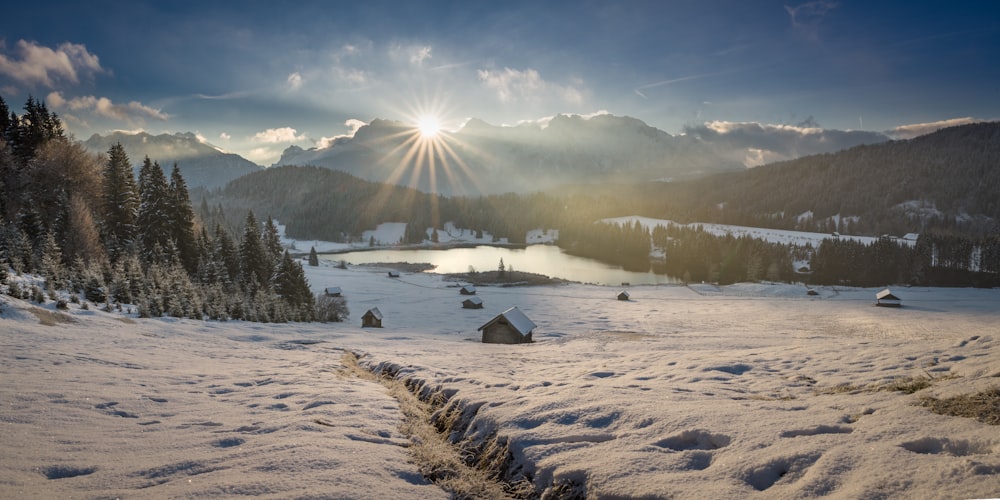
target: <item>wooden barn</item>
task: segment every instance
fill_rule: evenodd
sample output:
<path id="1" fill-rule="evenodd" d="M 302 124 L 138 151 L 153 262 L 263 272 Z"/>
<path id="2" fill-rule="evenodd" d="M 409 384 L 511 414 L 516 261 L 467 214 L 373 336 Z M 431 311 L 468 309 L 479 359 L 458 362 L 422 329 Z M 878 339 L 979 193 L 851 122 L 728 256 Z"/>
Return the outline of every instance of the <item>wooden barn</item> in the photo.
<path id="1" fill-rule="evenodd" d="M 887 288 L 880 291 L 876 294 L 876 306 L 887 307 L 901 307 L 901 302 L 900 298 L 896 296 Z"/>
<path id="2" fill-rule="evenodd" d="M 462 295 L 474 295 L 476 294 L 476 290 L 474 286 L 470 284 L 471 285 L 466 285 L 462 287 L 461 286 L 460 293 Z"/>
<path id="3" fill-rule="evenodd" d="M 324 289 L 324 295 L 332 297 L 339 297 L 342 295 L 342 291 L 341 287 L 328 287 Z"/>
<path id="4" fill-rule="evenodd" d="M 507 344 L 528 343 L 532 342 L 532 333 L 536 325 L 521 311 L 516 306 L 510 308 L 496 316 L 477 329 L 482 332 L 482 343 L 500 343 Z"/>
<path id="5" fill-rule="evenodd" d="M 484 304 L 483 300 L 478 297 L 470 297 L 472 298 L 465 299 L 462 303 L 462 307 L 466 309 L 482 309 Z"/>
<path id="6" fill-rule="evenodd" d="M 617 298 L 618 300 L 623 301 L 628 301 L 630 297 L 629 293 L 627 291 L 623 290 L 618 293 Z"/>
<path id="7" fill-rule="evenodd" d="M 375 307 L 368 310 L 362 317 L 362 328 L 371 327 L 378 328 L 382 328 L 382 321 L 383 317 L 382 314 L 377 307 Z"/>

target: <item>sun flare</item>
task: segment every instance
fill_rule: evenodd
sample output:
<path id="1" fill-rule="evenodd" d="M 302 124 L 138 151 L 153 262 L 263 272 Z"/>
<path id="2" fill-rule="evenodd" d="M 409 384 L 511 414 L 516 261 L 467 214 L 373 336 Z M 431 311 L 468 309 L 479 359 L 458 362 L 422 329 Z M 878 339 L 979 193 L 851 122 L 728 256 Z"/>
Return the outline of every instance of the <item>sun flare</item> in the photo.
<path id="1" fill-rule="evenodd" d="M 417 127 L 422 138 L 427 139 L 433 139 L 438 135 L 441 129 L 440 121 L 436 117 L 430 116 L 423 116 L 418 120 Z"/>

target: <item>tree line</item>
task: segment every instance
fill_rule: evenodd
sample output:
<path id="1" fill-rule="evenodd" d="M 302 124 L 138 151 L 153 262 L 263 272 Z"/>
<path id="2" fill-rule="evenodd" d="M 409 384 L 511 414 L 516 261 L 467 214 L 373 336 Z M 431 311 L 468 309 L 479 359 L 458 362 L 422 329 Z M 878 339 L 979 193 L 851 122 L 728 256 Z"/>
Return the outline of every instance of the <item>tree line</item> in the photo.
<path id="1" fill-rule="evenodd" d="M 6 282 L 8 267 L 18 273 L 37 273 L 46 279 L 46 291 L 17 290 L 16 284 L 7 284 L 9 293 L 37 298 L 55 297 L 58 290 L 70 290 L 72 300 L 84 299 L 109 309 L 135 306 L 140 317 L 158 316 L 261 321 L 302 321 L 340 319 L 347 312 L 343 303 L 319 313 L 301 266 L 281 246 L 277 229 L 270 217 L 261 225 L 252 211 L 248 211 L 239 240 L 219 224 L 210 232 L 195 214 L 185 182 L 176 164 L 168 178 L 158 163 L 145 157 L 136 179 L 130 160 L 121 144 L 112 145 L 105 155 L 89 154 L 80 144 L 67 138 L 57 115 L 48 111 L 44 104 L 29 97 L 21 116 L 11 111 L 0 97 L 0 213 L 3 223 L 0 237 L 0 281 Z"/>

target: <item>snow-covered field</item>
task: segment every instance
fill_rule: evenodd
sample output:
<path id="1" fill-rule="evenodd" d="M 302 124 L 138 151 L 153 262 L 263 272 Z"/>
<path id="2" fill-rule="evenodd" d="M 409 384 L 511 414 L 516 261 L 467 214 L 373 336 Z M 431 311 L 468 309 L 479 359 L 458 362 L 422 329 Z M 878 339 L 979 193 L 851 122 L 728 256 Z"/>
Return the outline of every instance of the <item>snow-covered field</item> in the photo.
<path id="1" fill-rule="evenodd" d="M 943 397 L 982 391 L 1000 384 L 1000 290 L 907 288 L 895 290 L 905 305 L 898 309 L 873 307 L 874 289 L 817 288 L 819 296 L 807 296 L 802 286 L 761 284 L 631 287 L 629 302 L 614 299 L 619 289 L 577 284 L 530 288 L 477 286 L 483 310 L 462 309 L 458 287 L 435 274 L 415 273 L 392 278 L 377 268 L 305 268 L 313 290 L 341 286 L 352 314 L 341 324 L 265 324 L 134 318 L 71 306 L 68 313 L 0 296 L 0 498 L 236 496 L 354 498 L 445 498 L 448 494 L 423 480 L 409 457 L 398 405 L 381 385 L 342 372 L 345 349 L 359 354 L 364 365 L 396 372 L 463 405 L 467 419 L 456 437 L 483 440 L 495 435 L 507 440 L 519 477 L 530 477 L 541 491 L 557 483 L 589 497 L 766 498 L 971 498 L 1000 496 L 1000 428 L 965 418 L 938 415 L 914 404 L 923 395 Z M 515 304 L 537 324 L 532 345 L 480 344 L 477 327 Z M 929 387 L 912 394 L 875 388 L 908 378 L 933 378 Z M 372 306 L 384 313 L 383 329 L 360 329 L 360 316 Z"/>

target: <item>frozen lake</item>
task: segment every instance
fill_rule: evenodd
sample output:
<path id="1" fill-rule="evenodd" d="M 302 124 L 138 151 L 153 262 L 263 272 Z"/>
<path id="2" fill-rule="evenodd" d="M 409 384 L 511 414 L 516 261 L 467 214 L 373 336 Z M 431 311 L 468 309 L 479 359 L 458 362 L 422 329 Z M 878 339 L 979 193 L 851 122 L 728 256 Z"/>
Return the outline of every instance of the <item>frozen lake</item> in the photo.
<path id="1" fill-rule="evenodd" d="M 554 245 L 530 245 L 524 248 L 510 248 L 481 245 L 481 246 L 435 250 L 431 249 L 385 249 L 321 255 L 323 259 L 339 262 L 343 260 L 350 264 L 363 264 L 396 262 L 429 263 L 437 267 L 430 272 L 446 274 L 469 272 L 471 268 L 477 271 L 492 271 L 497 269 L 501 258 L 507 269 L 540 274 L 577 282 L 616 286 L 623 283 L 638 284 L 663 284 L 680 283 L 677 279 L 670 276 L 648 272 L 635 272 L 591 259 L 569 255 Z"/>

